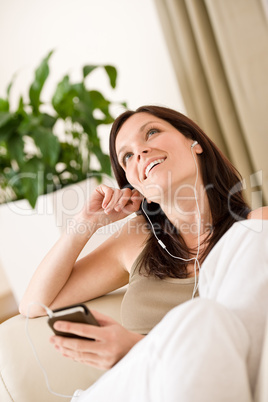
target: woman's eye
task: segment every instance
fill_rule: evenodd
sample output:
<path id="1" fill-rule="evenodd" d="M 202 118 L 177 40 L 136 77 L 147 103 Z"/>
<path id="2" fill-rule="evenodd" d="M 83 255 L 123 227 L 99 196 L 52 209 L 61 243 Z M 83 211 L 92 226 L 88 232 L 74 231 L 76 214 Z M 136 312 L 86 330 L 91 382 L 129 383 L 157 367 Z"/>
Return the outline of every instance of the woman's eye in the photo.
<path id="1" fill-rule="evenodd" d="M 132 155 L 132 153 L 128 153 L 124 155 L 123 160 L 123 164 L 126 165 L 126 164 Z"/>
<path id="2" fill-rule="evenodd" d="M 156 129 L 150 129 L 147 134 L 147 137 L 149 137 L 154 134 L 160 131 Z"/>

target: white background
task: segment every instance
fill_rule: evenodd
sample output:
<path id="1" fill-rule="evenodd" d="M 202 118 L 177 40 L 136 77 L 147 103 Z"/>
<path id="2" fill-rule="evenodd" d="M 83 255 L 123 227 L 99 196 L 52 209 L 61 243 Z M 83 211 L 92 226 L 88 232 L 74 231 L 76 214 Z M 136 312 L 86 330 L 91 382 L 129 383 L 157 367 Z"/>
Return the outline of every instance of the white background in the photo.
<path id="1" fill-rule="evenodd" d="M 101 91 L 112 100 L 127 101 L 129 109 L 136 108 L 145 104 L 156 104 L 170 107 L 184 112 L 183 104 L 165 43 L 153 0 L 0 0 L 0 40 L 1 45 L 0 82 L 0 96 L 4 97 L 8 84 L 16 72 L 16 76 L 11 96 L 12 106 L 16 108 L 20 94 L 27 94 L 27 89 L 33 78 L 34 70 L 41 60 L 51 49 L 55 50 L 50 62 L 51 72 L 43 92 L 44 101 L 50 98 L 55 88 L 55 83 L 62 79 L 64 74 L 69 73 L 74 80 L 81 78 L 81 67 L 86 64 L 111 64 L 117 67 L 119 75 L 116 90 L 110 89 L 104 71 L 95 71 L 88 81 L 88 85 Z M 102 131 L 103 145 L 107 151 L 108 133 L 106 127 L 106 136 Z M 114 111 L 116 117 L 123 110 L 119 109 Z"/>

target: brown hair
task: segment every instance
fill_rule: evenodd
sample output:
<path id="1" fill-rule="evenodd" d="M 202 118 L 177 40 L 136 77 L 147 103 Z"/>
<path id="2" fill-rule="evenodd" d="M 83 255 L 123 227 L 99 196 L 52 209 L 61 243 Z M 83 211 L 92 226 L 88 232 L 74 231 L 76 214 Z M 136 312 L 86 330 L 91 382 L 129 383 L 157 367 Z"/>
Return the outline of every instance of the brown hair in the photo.
<path id="1" fill-rule="evenodd" d="M 198 141 L 204 152 L 198 156 L 199 165 L 211 212 L 213 230 L 206 239 L 206 246 L 199 259 L 202 263 L 210 251 L 229 228 L 238 220 L 246 219 L 250 209 L 242 196 L 241 175 L 211 140 L 200 128 L 197 124 L 186 116 L 172 109 L 156 106 L 143 106 L 134 111 L 127 111 L 122 114 L 114 121 L 110 135 L 110 155 L 112 167 L 117 181 L 120 188 L 129 187 L 124 171 L 118 162 L 115 146 L 116 137 L 121 127 L 127 119 L 137 113 L 148 113 L 168 122 L 187 138 Z M 158 243 L 149 224 L 151 232 L 139 262 L 139 267 L 145 267 L 146 273 L 160 278 L 171 277 L 183 278 L 187 277 L 187 263 L 171 257 Z M 170 253 L 185 259 L 195 257 L 196 251 L 188 248 L 179 232 L 168 219 L 158 204 L 151 203 L 146 205 L 146 211 L 152 222 L 159 238 L 163 241 Z M 145 214 L 141 212 L 147 221 Z"/>

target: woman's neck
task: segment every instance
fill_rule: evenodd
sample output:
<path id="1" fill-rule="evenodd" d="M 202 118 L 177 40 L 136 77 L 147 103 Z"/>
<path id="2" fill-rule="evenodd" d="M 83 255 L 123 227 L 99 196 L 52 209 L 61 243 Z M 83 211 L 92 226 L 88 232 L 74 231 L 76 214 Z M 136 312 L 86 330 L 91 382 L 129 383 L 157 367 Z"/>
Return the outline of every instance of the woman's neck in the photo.
<path id="1" fill-rule="evenodd" d="M 198 205 L 194 196 L 194 195 L 181 197 L 176 202 L 160 205 L 169 220 L 178 230 L 189 248 L 196 248 L 198 241 L 198 235 L 200 235 L 200 244 L 211 231 L 212 225 L 212 218 L 207 197 L 206 195 L 202 194 L 202 198 L 199 193 L 197 195 Z"/>

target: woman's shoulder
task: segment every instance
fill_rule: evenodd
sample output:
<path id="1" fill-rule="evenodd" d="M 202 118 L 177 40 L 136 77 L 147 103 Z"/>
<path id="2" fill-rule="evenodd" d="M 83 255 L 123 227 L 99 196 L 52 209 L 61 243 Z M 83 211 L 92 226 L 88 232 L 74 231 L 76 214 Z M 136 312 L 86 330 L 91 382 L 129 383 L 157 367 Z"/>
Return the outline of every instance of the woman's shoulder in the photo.
<path id="1" fill-rule="evenodd" d="M 130 237 L 146 238 L 150 232 L 148 228 L 148 225 L 143 215 L 137 215 L 132 218 L 128 219 L 121 229 L 121 231 L 120 235 L 123 237 L 128 236 L 126 237 L 132 236 Z"/>
<path id="2" fill-rule="evenodd" d="M 255 219 L 268 220 L 268 206 L 264 206 L 266 207 L 261 207 L 250 212 L 247 218 L 248 219 Z"/>
<path id="3" fill-rule="evenodd" d="M 120 249 L 120 256 L 123 263 L 127 270 L 130 272 L 131 267 L 136 259 L 143 249 L 146 243 L 146 241 L 150 232 L 147 226 L 146 221 L 143 216 L 139 215 L 128 220 L 117 234 L 115 234 L 116 239 L 115 240 L 117 245 L 116 247 Z"/>

